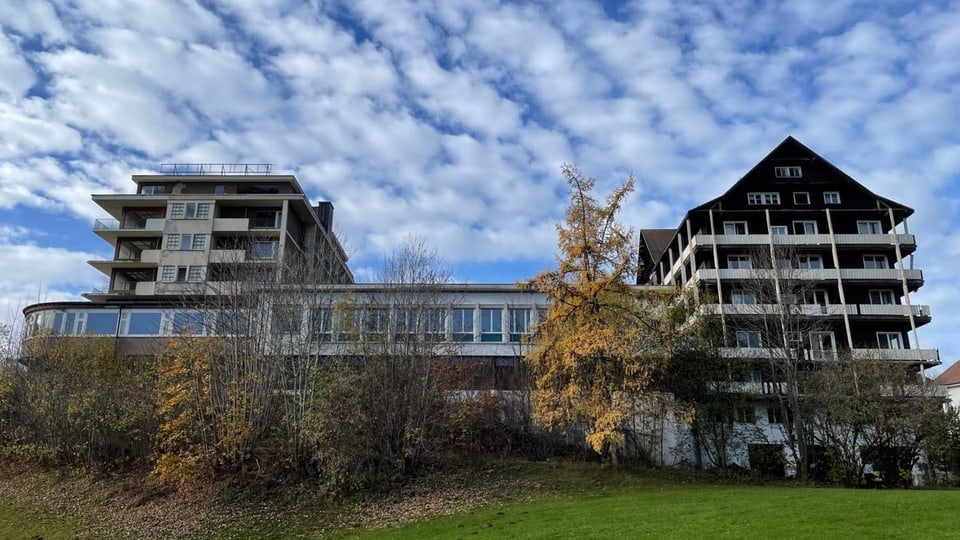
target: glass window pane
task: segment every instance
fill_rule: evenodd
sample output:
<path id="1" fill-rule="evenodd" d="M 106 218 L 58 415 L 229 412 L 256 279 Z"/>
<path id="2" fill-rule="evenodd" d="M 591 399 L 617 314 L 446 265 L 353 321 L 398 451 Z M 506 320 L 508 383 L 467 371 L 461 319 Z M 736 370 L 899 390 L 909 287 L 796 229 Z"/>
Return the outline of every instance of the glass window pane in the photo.
<path id="1" fill-rule="evenodd" d="M 117 331 L 118 316 L 118 312 L 114 311 L 112 312 L 88 312 L 87 319 L 85 334 L 104 335 L 115 335 Z"/>
<path id="2" fill-rule="evenodd" d="M 127 335 L 159 335 L 161 326 L 161 312 L 132 312 L 130 314 Z"/>

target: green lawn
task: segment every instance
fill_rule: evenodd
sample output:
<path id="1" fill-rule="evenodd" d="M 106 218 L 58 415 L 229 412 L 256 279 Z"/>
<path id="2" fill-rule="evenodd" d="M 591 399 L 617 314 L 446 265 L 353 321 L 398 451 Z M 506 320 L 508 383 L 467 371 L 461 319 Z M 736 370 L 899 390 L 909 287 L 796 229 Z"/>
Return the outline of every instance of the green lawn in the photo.
<path id="1" fill-rule="evenodd" d="M 185 534 L 190 538 L 250 539 L 273 538 L 577 538 L 717 538 L 771 538 L 777 540 L 800 538 L 960 538 L 960 490 L 862 490 L 797 487 L 786 482 L 756 486 L 756 479 L 681 471 L 615 469 L 592 463 L 532 463 L 506 460 L 448 474 L 437 474 L 401 487 L 397 493 L 373 494 L 332 505 L 310 495 L 311 490 L 299 488 L 251 499 L 215 500 L 186 504 L 178 494 L 153 498 L 108 478 L 6 469 L 0 477 L 0 539 L 32 539 L 136 537 L 171 538 Z M 389 523 L 408 522 L 420 516 L 421 520 L 399 527 L 365 530 Z M 443 510 L 467 508 L 462 514 L 432 517 Z"/>
<path id="2" fill-rule="evenodd" d="M 81 529 L 80 524 L 75 520 L 68 517 L 46 513 L 37 512 L 35 509 L 6 500 L 0 500 L 0 539 L 11 540 L 40 538 L 44 540 L 67 539 L 74 539 Z"/>
<path id="3" fill-rule="evenodd" d="M 501 507 L 429 520 L 394 529 L 386 529 L 347 537 L 352 538 L 626 538 L 688 539 L 693 538 L 774 538 L 779 539 L 822 538 L 960 538 L 960 491 L 877 491 L 824 488 L 694 486 L 671 488 L 636 488 L 614 494 L 576 497 L 523 504 L 509 504 Z"/>

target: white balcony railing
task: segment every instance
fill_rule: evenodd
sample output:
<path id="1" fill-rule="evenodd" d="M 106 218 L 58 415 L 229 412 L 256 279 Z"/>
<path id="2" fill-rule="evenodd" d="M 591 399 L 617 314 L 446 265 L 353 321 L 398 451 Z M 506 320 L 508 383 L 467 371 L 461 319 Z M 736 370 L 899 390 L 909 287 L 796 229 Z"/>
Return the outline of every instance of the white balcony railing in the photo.
<path id="1" fill-rule="evenodd" d="M 693 247 L 708 246 L 713 244 L 729 246 L 746 246 L 767 245 L 771 243 L 775 245 L 808 246 L 822 246 L 831 244 L 831 238 L 829 234 L 799 234 L 779 235 L 757 234 L 719 234 L 715 235 L 705 234 L 698 234 L 693 237 L 692 243 Z M 913 234 L 836 234 L 834 238 L 838 246 L 892 246 L 896 243 L 907 246 L 913 246 L 917 243 Z"/>
<path id="2" fill-rule="evenodd" d="M 864 348 L 856 348 L 852 350 L 854 358 L 863 359 L 871 359 L 895 361 L 921 362 L 940 364 L 939 350 L 935 349 L 886 349 Z"/>

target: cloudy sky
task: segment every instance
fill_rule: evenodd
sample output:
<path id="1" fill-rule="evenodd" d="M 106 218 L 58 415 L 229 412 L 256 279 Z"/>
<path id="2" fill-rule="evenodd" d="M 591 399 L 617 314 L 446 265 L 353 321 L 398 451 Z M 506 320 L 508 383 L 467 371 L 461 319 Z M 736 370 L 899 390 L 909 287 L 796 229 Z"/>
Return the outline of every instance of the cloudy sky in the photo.
<path id="1" fill-rule="evenodd" d="M 111 257 L 110 247 L 91 232 L 94 219 L 105 215 L 90 201 L 90 193 L 130 192 L 130 174 L 156 171 L 162 162 L 272 162 L 274 170 L 295 173 L 311 198 L 334 201 L 336 226 L 352 255 L 351 266 L 360 279 L 369 278 L 379 258 L 401 239 L 413 233 L 431 242 L 465 282 L 513 282 L 550 264 L 566 194 L 559 166 L 572 162 L 606 188 L 634 173 L 638 186 L 622 216 L 635 227 L 675 227 L 686 209 L 724 191 L 786 136 L 794 136 L 875 191 L 917 209 L 909 224 L 921 244 L 916 260 L 928 283 L 913 301 L 932 305 L 934 322 L 921 330 L 922 347 L 939 347 L 946 364 L 960 356 L 957 269 L 960 265 L 960 129 L 960 6 L 957 2 L 793 1 L 788 2 L 550 1 L 526 3 L 463 0 L 310 2 L 299 0 L 166 0 L 160 3 L 113 0 L 6 0 L 0 4 L 0 301 L 9 307 L 41 299 L 72 298 L 105 282 L 85 261 Z"/>

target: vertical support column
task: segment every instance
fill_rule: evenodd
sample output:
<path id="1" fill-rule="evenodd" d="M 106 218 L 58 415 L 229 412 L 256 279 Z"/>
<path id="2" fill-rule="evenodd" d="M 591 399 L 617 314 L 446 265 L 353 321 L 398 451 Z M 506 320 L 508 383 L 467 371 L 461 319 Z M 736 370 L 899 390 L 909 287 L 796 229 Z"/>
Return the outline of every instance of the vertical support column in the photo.
<path id="1" fill-rule="evenodd" d="M 678 258 L 680 262 L 681 280 L 681 284 L 686 284 L 688 280 L 688 276 L 684 254 L 685 247 L 684 246 L 684 240 L 683 229 L 679 229 L 677 233 L 679 249 L 679 254 Z M 689 236 L 689 224 L 688 222 L 686 227 L 687 233 L 686 247 L 690 247 L 691 243 Z"/>
<path id="2" fill-rule="evenodd" d="M 673 269 L 675 265 L 675 262 L 673 253 L 672 246 L 668 246 L 669 264 L 669 278 L 672 283 L 674 280 L 674 273 Z"/>
<path id="3" fill-rule="evenodd" d="M 718 296 L 717 300 L 720 310 L 723 340 L 725 346 L 727 341 L 727 329 L 723 305 L 723 293 L 721 283 L 718 251 L 717 246 L 713 210 L 708 210 L 708 217 L 710 225 L 710 229 L 712 253 L 715 270 L 717 294 Z"/>
<path id="4" fill-rule="evenodd" d="M 902 256 L 902 252 L 896 230 L 895 217 L 892 208 L 888 208 L 888 217 L 890 221 L 891 229 L 894 233 L 892 237 L 893 242 L 897 259 L 897 267 L 899 270 L 904 301 L 908 309 L 908 313 L 911 329 L 913 336 L 913 348 L 920 348 L 919 340 L 915 318 L 909 294 L 909 290 Z M 904 221 L 904 227 L 906 230 L 906 218 Z"/>
<path id="5" fill-rule="evenodd" d="M 830 238 L 831 250 L 834 261 L 838 291 L 847 339 L 847 344 L 849 349 L 853 349 L 852 334 L 846 300 L 844 286 L 842 278 L 834 228 L 832 224 L 832 215 L 830 209 L 825 209 L 828 227 L 828 231 Z"/>

